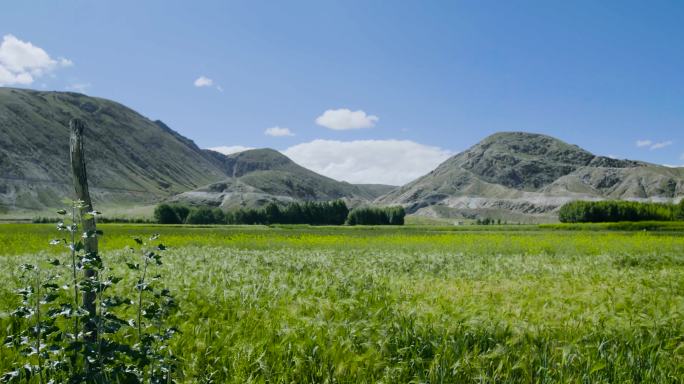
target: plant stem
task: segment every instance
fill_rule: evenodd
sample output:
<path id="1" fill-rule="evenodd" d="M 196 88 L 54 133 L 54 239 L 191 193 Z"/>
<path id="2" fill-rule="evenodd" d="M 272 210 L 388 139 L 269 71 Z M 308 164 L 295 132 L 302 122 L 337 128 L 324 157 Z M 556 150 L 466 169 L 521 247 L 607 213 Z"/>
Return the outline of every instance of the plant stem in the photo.
<path id="1" fill-rule="evenodd" d="M 148 264 L 148 259 L 145 255 L 143 250 L 144 265 L 142 277 L 139 282 L 139 286 L 138 315 L 138 336 L 139 342 L 141 342 L 142 336 L 141 317 L 142 319 L 142 303 L 144 284 L 146 276 L 146 272 Z"/>
<path id="2" fill-rule="evenodd" d="M 79 329 L 79 305 L 78 280 L 76 261 L 76 249 L 75 251 L 76 243 L 75 237 L 76 215 L 76 210 L 75 203 L 72 203 L 71 212 L 71 231 L 70 229 L 71 237 L 70 241 L 72 272 L 72 282 L 74 294 L 74 305 L 72 313 L 74 317 L 74 328 L 73 332 L 74 342 L 78 342 L 80 330 Z M 74 349 L 71 359 L 73 372 L 76 372 L 76 368 L 78 359 L 78 350 Z"/>
<path id="3" fill-rule="evenodd" d="M 41 351 L 41 343 L 42 333 L 41 326 L 40 297 L 40 273 L 37 269 L 36 274 L 36 337 L 36 346 L 38 362 L 39 380 L 40 384 L 44 383 L 43 382 L 43 373 Z"/>
<path id="4" fill-rule="evenodd" d="M 72 213 L 71 217 L 72 221 L 71 232 L 71 247 L 72 273 L 72 281 L 74 292 L 74 310 L 77 311 L 79 306 L 79 296 L 78 292 L 76 260 L 75 243 L 75 231 L 74 227 L 76 224 L 76 215 L 75 208 L 72 204 Z M 74 333 L 76 340 L 78 337 L 78 329 L 79 325 L 78 316 L 75 316 Z"/>
<path id="5" fill-rule="evenodd" d="M 97 350 L 99 366 L 99 370 L 103 370 L 102 355 L 101 349 L 102 343 L 102 327 L 103 305 L 102 294 L 103 296 L 102 282 L 98 276 L 99 284 L 98 301 L 99 313 L 97 316 Z"/>

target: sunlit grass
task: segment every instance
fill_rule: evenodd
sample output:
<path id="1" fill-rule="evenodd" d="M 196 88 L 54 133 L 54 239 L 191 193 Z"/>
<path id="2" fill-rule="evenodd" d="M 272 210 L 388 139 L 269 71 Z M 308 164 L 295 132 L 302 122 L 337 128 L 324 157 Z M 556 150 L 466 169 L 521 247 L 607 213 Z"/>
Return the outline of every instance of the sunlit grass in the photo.
<path id="1" fill-rule="evenodd" d="M 424 229 L 375 229 L 227 227 L 202 228 L 108 225 L 102 247 L 109 265 L 119 265 L 119 274 L 129 273 L 121 266 L 131 235 L 160 232 L 169 249 L 163 274 L 179 300 L 181 311 L 172 319 L 182 332 L 172 344 L 181 361 L 179 380 L 186 382 L 337 382 L 341 383 L 374 382 L 516 382 L 680 382 L 684 374 L 684 237 L 677 233 L 530 231 L 447 232 Z M 8 309 L 12 301 L 13 272 L 22 260 L 39 256 L 33 252 L 47 249 L 46 242 L 56 236 L 49 226 L 23 226 L 0 227 L 0 277 L 5 282 L 0 289 L 0 313 Z M 4 336 L 6 318 L 1 314 L 0 336 Z M 2 354 L 0 366 L 7 367 L 11 359 Z"/>

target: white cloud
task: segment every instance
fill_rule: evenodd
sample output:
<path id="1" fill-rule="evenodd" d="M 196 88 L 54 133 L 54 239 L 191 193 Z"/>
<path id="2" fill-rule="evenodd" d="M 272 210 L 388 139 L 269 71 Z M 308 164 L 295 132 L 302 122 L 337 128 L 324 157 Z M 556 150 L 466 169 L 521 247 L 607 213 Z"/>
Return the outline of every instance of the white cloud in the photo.
<path id="1" fill-rule="evenodd" d="M 664 148 L 673 144 L 673 141 L 663 141 L 665 142 L 660 142 L 652 144 L 649 148 L 652 150 L 660 149 Z"/>
<path id="2" fill-rule="evenodd" d="M 75 83 L 68 85 L 65 87 L 67 90 L 74 91 L 81 93 L 85 93 L 92 85 L 91 83 Z"/>
<path id="3" fill-rule="evenodd" d="M 213 85 L 213 80 L 205 76 L 201 76 L 194 81 L 194 86 L 197 87 L 209 87 Z"/>
<path id="4" fill-rule="evenodd" d="M 249 147 L 237 145 L 238 146 L 221 146 L 210 148 L 208 149 L 227 155 L 244 151 L 252 149 L 254 149 L 253 147 Z"/>
<path id="5" fill-rule="evenodd" d="M 368 128 L 374 127 L 379 119 L 377 116 L 371 115 L 367 115 L 363 110 L 353 111 L 342 108 L 344 109 L 330 110 L 326 110 L 321 116 L 317 117 L 315 121 L 318 125 L 335 130 L 348 130 Z"/>
<path id="6" fill-rule="evenodd" d="M 295 145 L 282 152 L 299 164 L 314 171 L 332 178 L 353 183 L 368 183 L 398 185 L 402 185 L 419 177 L 429 172 L 453 154 L 449 151 L 438 147 L 424 145 L 408 140 L 368 140 L 346 141 L 318 140 Z"/>
<path id="7" fill-rule="evenodd" d="M 31 43 L 20 40 L 11 34 L 3 36 L 2 44 L 0 42 L 0 86 L 5 85 L 27 85 L 31 84 L 38 78 L 53 71 L 58 68 L 72 66 L 73 61 L 63 58 L 54 59 L 50 57 L 46 51 L 39 47 L 35 46 Z"/>
<path id="8" fill-rule="evenodd" d="M 637 140 L 636 142 L 636 146 L 640 148 L 647 147 L 651 150 L 655 150 L 664 148 L 673 144 L 673 141 L 668 140 L 668 141 L 659 142 L 655 142 L 651 140 Z"/>
<path id="9" fill-rule="evenodd" d="M 277 126 L 266 129 L 263 133 L 268 136 L 279 137 L 290 136 L 294 136 L 294 133 L 290 131 L 290 129 Z"/>

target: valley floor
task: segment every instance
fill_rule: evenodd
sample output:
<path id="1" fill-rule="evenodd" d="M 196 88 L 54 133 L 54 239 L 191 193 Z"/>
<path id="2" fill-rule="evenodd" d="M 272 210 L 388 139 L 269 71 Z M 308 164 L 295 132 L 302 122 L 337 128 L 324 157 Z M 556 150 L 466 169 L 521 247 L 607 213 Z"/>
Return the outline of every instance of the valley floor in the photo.
<path id="1" fill-rule="evenodd" d="M 608 231 L 606 226 L 580 228 L 527 226 L 443 228 L 435 227 L 382 228 L 378 227 L 206 227 L 200 226 L 100 225 L 105 234 L 100 244 L 103 257 L 119 276 L 129 273 L 124 264 L 131 256 L 124 249 L 136 235 L 159 233 L 168 247 L 161 273 L 181 306 L 171 322 L 182 331 L 171 344 L 180 361 L 177 377 L 180 382 L 385 383 L 428 382 L 542 383 L 575 382 L 656 383 L 681 382 L 684 372 L 684 238 L 682 228 L 671 226 L 668 231 Z M 1 224 L 0 233 L 0 333 L 3 339 L 8 326 L 7 311 L 16 303 L 19 264 L 32 260 L 43 260 L 57 251 L 46 243 L 57 235 L 53 225 Z M 9 369 L 15 357 L 3 349 L 0 355 L 0 373 Z"/>

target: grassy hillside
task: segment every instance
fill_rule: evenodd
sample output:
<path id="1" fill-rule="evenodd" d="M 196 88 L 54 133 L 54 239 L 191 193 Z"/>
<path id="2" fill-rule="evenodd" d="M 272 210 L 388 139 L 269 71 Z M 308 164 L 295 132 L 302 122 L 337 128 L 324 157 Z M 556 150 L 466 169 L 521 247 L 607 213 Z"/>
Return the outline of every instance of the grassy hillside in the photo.
<path id="1" fill-rule="evenodd" d="M 26 209 L 35 210 L 58 205 L 62 197 L 71 195 L 68 143 L 69 132 L 68 123 L 71 118 L 79 118 L 86 121 L 88 128 L 85 134 L 86 155 L 91 192 L 95 201 L 116 204 L 139 204 L 149 202 L 209 183 L 225 177 L 218 163 L 190 141 L 176 133 L 159 121 L 155 122 L 118 103 L 75 93 L 55 92 L 42 92 L 22 89 L 0 88 L 0 205 L 7 209 Z"/>

